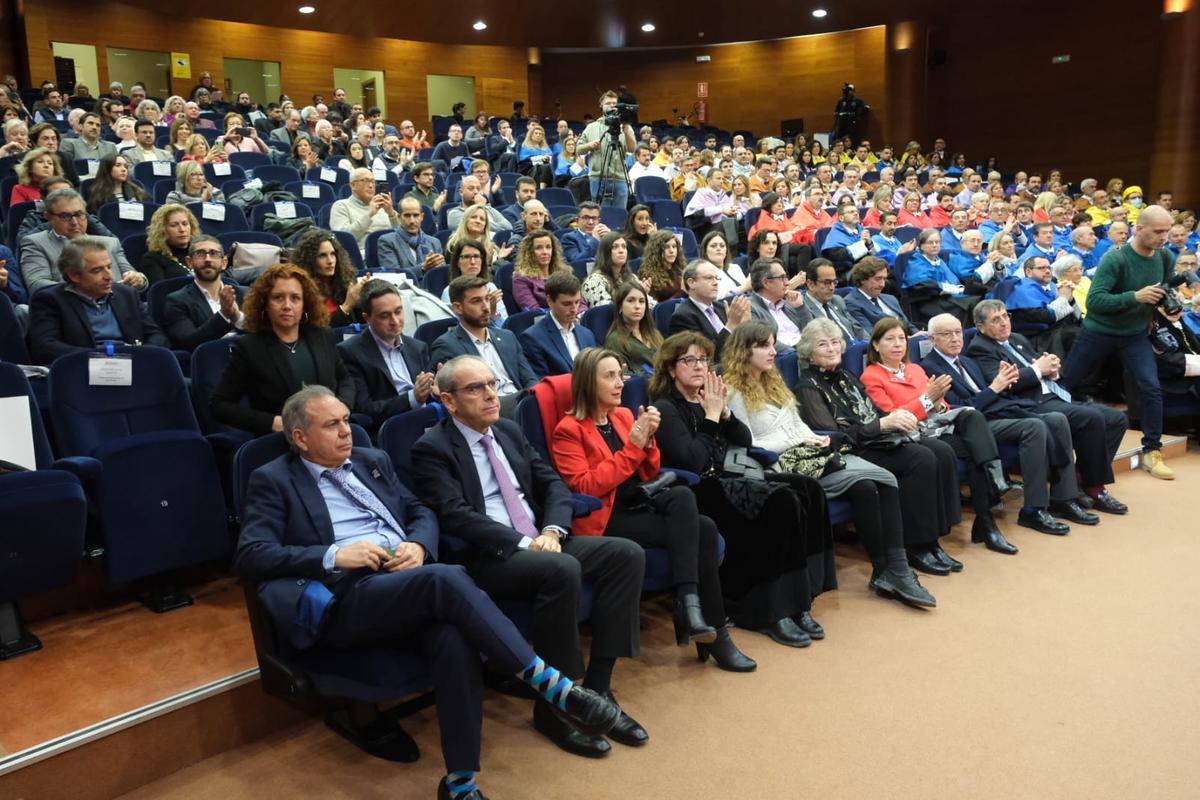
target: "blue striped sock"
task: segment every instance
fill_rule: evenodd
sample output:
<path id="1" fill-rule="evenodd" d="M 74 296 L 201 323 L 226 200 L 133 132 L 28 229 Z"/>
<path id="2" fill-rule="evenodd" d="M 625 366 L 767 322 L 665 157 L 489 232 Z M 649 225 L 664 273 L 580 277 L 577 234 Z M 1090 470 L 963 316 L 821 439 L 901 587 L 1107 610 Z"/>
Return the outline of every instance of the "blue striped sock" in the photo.
<path id="1" fill-rule="evenodd" d="M 557 705 L 560 709 L 565 710 L 566 698 L 573 686 L 573 682 L 567 678 L 557 669 L 547 664 L 539 657 L 535 655 L 533 659 L 518 676 L 536 691 L 544 696 L 546 700 Z"/>
<path id="2" fill-rule="evenodd" d="M 473 771 L 462 770 L 448 773 L 445 778 L 446 785 L 452 798 L 459 797 L 472 791 L 477 789 L 475 782 L 476 773 Z"/>

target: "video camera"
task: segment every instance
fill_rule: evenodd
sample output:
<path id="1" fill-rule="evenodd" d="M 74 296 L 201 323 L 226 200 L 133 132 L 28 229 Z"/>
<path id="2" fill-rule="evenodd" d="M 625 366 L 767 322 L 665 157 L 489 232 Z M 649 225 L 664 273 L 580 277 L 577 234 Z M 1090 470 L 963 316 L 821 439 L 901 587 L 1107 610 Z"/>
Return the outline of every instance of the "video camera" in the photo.
<path id="1" fill-rule="evenodd" d="M 1173 316 L 1183 313 L 1184 307 L 1176 296 L 1174 289 L 1182 285 L 1186 280 L 1186 274 L 1176 274 L 1156 286 L 1164 290 L 1164 297 L 1156 304 L 1165 316 Z"/>
<path id="2" fill-rule="evenodd" d="M 604 110 L 603 117 L 611 134 L 618 135 L 623 124 L 632 124 L 639 110 L 639 105 L 619 102 L 615 106 Z"/>

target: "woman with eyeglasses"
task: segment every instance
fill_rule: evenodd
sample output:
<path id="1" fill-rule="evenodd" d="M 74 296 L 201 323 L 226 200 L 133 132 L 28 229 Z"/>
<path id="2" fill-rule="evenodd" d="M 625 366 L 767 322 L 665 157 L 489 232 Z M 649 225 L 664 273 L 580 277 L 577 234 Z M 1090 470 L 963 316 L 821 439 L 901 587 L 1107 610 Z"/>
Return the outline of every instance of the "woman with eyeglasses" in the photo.
<path id="1" fill-rule="evenodd" d="M 719 537 L 714 521 L 698 513 L 696 498 L 686 486 L 672 485 L 649 498 L 640 485 L 661 475 L 661 457 L 655 437 L 661 418 L 657 408 L 640 409 L 637 418 L 620 404 L 624 378 L 622 361 L 617 353 L 603 348 L 586 348 L 576 357 L 571 378 L 572 408 L 556 425 L 551 448 L 557 469 L 572 490 L 600 498 L 601 508 L 573 522 L 572 535 L 622 537 L 648 548 L 663 547 L 669 551 L 675 592 L 674 631 L 679 647 L 694 641 L 702 659 L 712 652 L 719 667 L 737 672 L 753 671 L 755 663 L 740 653 L 728 635 L 718 644 L 717 629 L 725 629 L 725 611 L 719 571 Z"/>
<path id="2" fill-rule="evenodd" d="M 712 518 L 726 539 L 726 553 L 720 577 L 736 625 L 761 632 L 784 646 L 804 647 L 825 634 L 811 615 L 813 597 L 836 586 L 831 529 L 824 492 L 815 480 L 799 475 L 767 474 L 747 453 L 754 440 L 749 429 L 730 412 L 726 383 L 716 374 L 713 342 L 698 332 L 686 331 L 670 336 L 660 347 L 649 389 L 662 418 L 656 436 L 664 465 L 691 471 L 702 477 L 693 489 L 701 513 Z"/>
<path id="3" fill-rule="evenodd" d="M 487 294 L 491 309 L 492 324 L 499 328 L 507 315 L 507 311 L 501 290 L 493 283 L 491 267 L 487 249 L 481 241 L 463 237 L 454 246 L 451 251 L 447 280 L 447 284 L 442 293 L 441 298 L 445 303 L 450 304 L 449 283 L 460 277 L 478 277 L 487 281 Z"/>

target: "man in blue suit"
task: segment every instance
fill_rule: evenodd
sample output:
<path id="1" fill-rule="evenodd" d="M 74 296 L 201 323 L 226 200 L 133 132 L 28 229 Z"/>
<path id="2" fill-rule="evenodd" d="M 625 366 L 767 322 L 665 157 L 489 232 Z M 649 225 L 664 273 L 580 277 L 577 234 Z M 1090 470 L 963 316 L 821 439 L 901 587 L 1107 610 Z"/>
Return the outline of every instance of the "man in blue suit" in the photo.
<path id="1" fill-rule="evenodd" d="M 490 327 L 491 309 L 486 281 L 481 278 L 461 276 L 452 281 L 448 288 L 452 307 L 461 324 L 452 327 L 435 340 L 430 350 L 429 363 L 435 365 L 442 364 L 461 354 L 481 357 L 492 369 L 498 384 L 502 416 L 511 419 L 515 414 L 517 403 L 539 379 L 523 353 L 516 337 L 509 331 Z"/>
<path id="2" fill-rule="evenodd" d="M 439 784 L 438 800 L 482 800 L 474 782 L 479 763 L 482 711 L 481 654 L 493 670 L 518 675 L 548 699 L 560 718 L 581 730 L 609 730 L 620 713 L 614 703 L 571 682 L 537 656 L 518 630 L 458 566 L 437 564 L 439 530 L 435 516 L 398 482 L 386 452 L 353 447 L 348 409 L 328 388 L 313 384 L 289 398 L 282 411 L 283 427 L 293 451 L 257 469 L 249 480 L 244 523 L 234 566 L 244 579 L 258 583 L 258 597 L 292 648 L 303 650 L 320 645 L 343 650 L 382 642 L 411 644 L 430 661 L 447 775 Z M 368 752 L 411 761 L 415 743 L 395 737 L 384 742 L 367 742 Z"/>
<path id="3" fill-rule="evenodd" d="M 885 260 L 877 256 L 867 256 L 860 260 L 854 267 L 849 276 L 849 283 L 855 288 L 844 297 L 845 306 L 850 315 L 868 332 L 872 330 L 877 322 L 886 317 L 895 317 L 904 324 L 906 331 L 910 336 L 920 331 L 906 315 L 898 299 L 894 296 L 883 292 L 888 276 L 888 266 Z"/>
<path id="4" fill-rule="evenodd" d="M 520 334 L 520 343 L 534 373 L 539 376 L 566 374 L 572 371 L 573 361 L 582 349 L 596 346 L 594 335 L 590 330 L 578 324 L 579 308 L 581 300 L 581 283 L 571 272 L 559 271 L 550 275 L 545 284 L 549 312 Z"/>
<path id="5" fill-rule="evenodd" d="M 595 261 L 600 237 L 610 231 L 600 220 L 600 206 L 591 200 L 580 203 L 577 221 L 577 228 L 566 231 L 562 237 L 562 242 L 565 260 L 571 263 L 578 261 Z"/>

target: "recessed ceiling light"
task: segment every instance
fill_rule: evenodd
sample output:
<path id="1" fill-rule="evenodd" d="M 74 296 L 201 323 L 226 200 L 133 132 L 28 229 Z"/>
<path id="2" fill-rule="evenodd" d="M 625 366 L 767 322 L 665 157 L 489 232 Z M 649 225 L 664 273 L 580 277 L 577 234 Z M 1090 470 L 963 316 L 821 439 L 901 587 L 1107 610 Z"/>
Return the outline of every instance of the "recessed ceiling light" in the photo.
<path id="1" fill-rule="evenodd" d="M 811 12 L 813 17 L 820 19 L 826 17 L 828 12 L 822 8 L 816 8 Z"/>
<path id="2" fill-rule="evenodd" d="M 299 13 L 304 14 L 311 14 L 317 10 L 314 6 L 306 5 L 298 8 Z"/>
<path id="3" fill-rule="evenodd" d="M 648 33 L 656 31 L 656 26 L 652 23 L 648 22 L 641 25 L 641 30 Z"/>
<path id="4" fill-rule="evenodd" d="M 483 31 L 488 27 L 485 21 L 480 20 L 475 22 L 472 26 L 474 30 L 479 31 Z"/>

